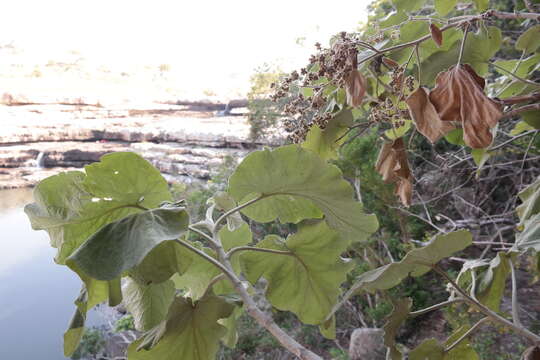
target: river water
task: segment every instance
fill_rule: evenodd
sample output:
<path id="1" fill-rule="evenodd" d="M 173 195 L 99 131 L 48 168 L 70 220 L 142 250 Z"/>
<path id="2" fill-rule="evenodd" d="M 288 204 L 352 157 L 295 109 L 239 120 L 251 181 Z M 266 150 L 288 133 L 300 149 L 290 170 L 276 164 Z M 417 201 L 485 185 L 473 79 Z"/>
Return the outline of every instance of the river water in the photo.
<path id="1" fill-rule="evenodd" d="M 63 334 L 71 318 L 74 308 L 73 302 L 80 291 L 80 281 L 76 275 L 67 268 L 54 263 L 55 249 L 50 247 L 47 234 L 42 231 L 33 231 L 23 209 L 24 204 L 31 201 L 31 191 L 28 189 L 0 190 L 0 360 L 57 360 L 66 359 L 63 355 Z"/>

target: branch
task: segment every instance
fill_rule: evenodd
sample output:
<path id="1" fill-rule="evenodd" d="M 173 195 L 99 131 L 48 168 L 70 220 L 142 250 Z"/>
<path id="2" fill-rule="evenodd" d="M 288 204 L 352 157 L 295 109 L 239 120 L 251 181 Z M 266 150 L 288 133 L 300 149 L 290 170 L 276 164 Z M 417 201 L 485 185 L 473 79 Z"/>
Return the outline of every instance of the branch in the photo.
<path id="1" fill-rule="evenodd" d="M 511 260 L 509 261 L 511 270 L 512 288 L 512 315 L 513 321 L 516 326 L 518 326 L 522 327 L 521 320 L 520 322 L 518 307 L 519 307 L 518 303 L 517 294 L 517 282 L 515 268 L 513 263 Z"/>
<path id="2" fill-rule="evenodd" d="M 270 253 L 284 255 L 289 255 L 289 256 L 293 255 L 293 253 L 289 251 L 276 250 L 272 249 L 261 248 L 246 246 L 238 246 L 240 247 L 235 247 L 228 251 L 226 254 L 227 259 L 230 259 L 235 252 L 242 251 L 254 251 Z"/>
<path id="3" fill-rule="evenodd" d="M 187 228 L 192 231 L 196 233 L 202 237 L 208 240 L 212 243 L 213 243 L 213 239 L 208 235 L 202 231 L 198 229 L 191 225 Z"/>
<path id="4" fill-rule="evenodd" d="M 527 329 L 521 326 L 516 325 L 494 312 L 478 301 L 474 299 L 465 291 L 451 278 L 441 269 L 436 265 L 431 268 L 448 281 L 454 288 L 457 292 L 461 294 L 464 299 L 471 305 L 495 322 L 499 323 L 508 327 L 530 340 L 532 343 L 536 344 L 540 342 L 540 336 L 533 333 Z"/>
<path id="5" fill-rule="evenodd" d="M 490 320 L 490 318 L 489 317 L 485 317 L 483 318 L 477 322 L 467 331 L 458 339 L 443 351 L 448 352 L 455 347 L 462 341 L 466 338 L 475 330 L 481 325 L 485 322 Z"/>
<path id="6" fill-rule="evenodd" d="M 222 222 L 230 215 L 264 198 L 266 196 L 264 195 L 260 195 L 255 198 L 248 201 L 228 211 L 227 211 L 223 214 L 215 221 L 213 233 L 215 233 L 217 230 L 218 225 Z"/>
<path id="7" fill-rule="evenodd" d="M 498 100 L 498 102 L 503 104 L 505 105 L 509 105 L 521 103 L 531 101 L 540 101 L 540 92 L 535 92 L 530 94 L 524 95 L 520 95 Z M 536 85 L 540 86 L 540 83 Z"/>
<path id="8" fill-rule="evenodd" d="M 450 305 L 454 303 L 466 301 L 462 298 L 456 298 L 454 299 L 448 300 L 431 306 L 417 311 L 411 312 L 409 315 L 413 317 L 419 316 L 444 307 L 448 305 Z"/>
<path id="9" fill-rule="evenodd" d="M 220 260 L 227 269 L 226 275 L 229 277 L 235 289 L 242 299 L 247 313 L 257 321 L 262 326 L 268 330 L 280 343 L 285 348 L 302 360 L 323 360 L 321 357 L 307 349 L 290 336 L 277 325 L 271 317 L 261 311 L 240 280 L 236 275 L 228 258 L 222 247 L 218 247 L 217 252 Z"/>
<path id="10" fill-rule="evenodd" d="M 532 104 L 526 105 L 519 107 L 507 112 L 503 115 L 502 119 L 509 118 L 513 117 L 523 112 L 536 110 L 540 110 L 540 103 L 535 103 L 537 104 Z"/>
<path id="11" fill-rule="evenodd" d="M 190 244 L 182 240 L 173 240 L 176 242 L 205 259 L 207 261 L 211 263 L 219 269 L 224 273 L 230 278 L 231 276 L 235 276 L 234 271 L 230 270 L 222 264 L 217 260 L 200 250 L 194 247 Z"/>

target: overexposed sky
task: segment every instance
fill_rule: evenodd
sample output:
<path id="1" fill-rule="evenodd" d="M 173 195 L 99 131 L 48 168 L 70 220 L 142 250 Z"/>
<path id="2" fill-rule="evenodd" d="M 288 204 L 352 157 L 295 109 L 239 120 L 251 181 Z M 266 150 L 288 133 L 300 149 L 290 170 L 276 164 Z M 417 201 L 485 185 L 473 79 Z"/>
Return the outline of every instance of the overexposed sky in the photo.
<path id="1" fill-rule="evenodd" d="M 83 56 L 93 62 L 117 66 L 139 64 L 170 64 L 172 69 L 192 75 L 196 73 L 219 74 L 251 73 L 254 68 L 264 63 L 279 63 L 286 72 L 304 64 L 316 40 L 324 44 L 336 32 L 354 30 L 358 24 L 366 19 L 366 7 L 370 0 L 337 0 L 332 2 L 315 0 L 275 0 L 269 1 L 249 0 L 175 0 L 130 0 L 4 0 L 0 9 L 0 45 L 12 41 L 38 58 L 53 59 L 60 53 L 72 50 L 80 51 Z M 298 46 L 295 40 L 306 36 L 305 47 Z"/>

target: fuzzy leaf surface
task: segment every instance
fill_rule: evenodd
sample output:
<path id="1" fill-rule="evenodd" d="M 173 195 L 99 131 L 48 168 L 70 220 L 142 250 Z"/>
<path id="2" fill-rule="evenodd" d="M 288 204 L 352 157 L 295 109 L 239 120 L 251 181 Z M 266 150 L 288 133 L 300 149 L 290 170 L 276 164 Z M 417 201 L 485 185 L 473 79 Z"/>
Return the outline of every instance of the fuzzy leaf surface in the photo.
<path id="1" fill-rule="evenodd" d="M 305 219 L 324 217 L 329 226 L 345 234 L 349 241 L 363 241 L 379 227 L 375 215 L 364 214 L 362 205 L 354 199 L 354 191 L 350 184 L 343 179 L 341 171 L 335 166 L 328 163 L 312 152 L 295 145 L 288 145 L 272 151 L 266 150 L 254 152 L 244 159 L 229 180 L 229 192 L 240 204 L 259 196 L 264 196 L 261 200 L 243 209 L 244 214 L 256 221 L 269 222 L 278 219 L 282 222 L 297 223 Z"/>
<path id="2" fill-rule="evenodd" d="M 242 254 L 241 261 L 246 278 L 253 284 L 262 276 L 269 282 L 266 292 L 267 298 L 273 306 L 281 310 L 287 310 L 295 313 L 302 322 L 309 324 L 321 324 L 336 302 L 341 291 L 339 285 L 345 281 L 347 273 L 351 270 L 352 264 L 342 259 L 339 255 L 347 248 L 347 241 L 341 238 L 339 234 L 328 227 L 325 222 L 319 222 L 315 224 L 302 224 L 296 234 L 290 236 L 284 241 L 276 235 L 270 235 L 256 245 L 260 248 L 291 252 L 289 255 L 253 251 Z"/>

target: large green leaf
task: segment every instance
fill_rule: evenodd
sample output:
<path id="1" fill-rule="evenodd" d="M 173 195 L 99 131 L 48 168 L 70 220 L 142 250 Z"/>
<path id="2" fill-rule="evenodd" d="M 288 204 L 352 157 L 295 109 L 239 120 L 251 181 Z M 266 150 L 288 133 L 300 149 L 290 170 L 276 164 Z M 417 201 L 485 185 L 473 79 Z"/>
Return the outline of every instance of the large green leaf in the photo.
<path id="1" fill-rule="evenodd" d="M 524 189 L 518 195 L 522 202 L 522 204 L 517 207 L 516 211 L 520 219 L 520 226 L 522 226 L 526 220 L 530 218 L 531 216 L 540 212 L 540 177 L 538 177 L 535 182 Z"/>
<path id="2" fill-rule="evenodd" d="M 477 10 L 481 12 L 487 10 L 487 9 L 489 5 L 489 0 L 473 0 L 474 3 Z"/>
<path id="3" fill-rule="evenodd" d="M 435 339 L 432 338 L 425 340 L 408 354 L 408 360 L 444 360 L 444 347 Z"/>
<path id="4" fill-rule="evenodd" d="M 329 160 L 337 158 L 339 148 L 345 139 L 343 136 L 347 131 L 349 126 L 351 126 L 353 122 L 353 117 L 350 109 L 346 109 L 337 114 L 331 119 L 329 120 L 325 129 L 323 130 L 318 126 L 315 125 L 311 127 L 302 146 L 303 147 L 312 151 L 319 155 L 323 159 Z"/>
<path id="5" fill-rule="evenodd" d="M 210 284 L 215 277 L 222 272 L 214 265 L 200 256 L 191 251 L 186 249 L 182 249 L 183 257 L 191 259 L 191 263 L 188 269 L 181 275 L 177 274 L 171 279 L 174 281 L 176 289 L 185 289 L 190 298 L 197 300 L 204 296 Z M 215 251 L 209 248 L 203 246 L 199 243 L 189 243 L 202 252 L 213 258 L 216 258 Z"/>
<path id="6" fill-rule="evenodd" d="M 67 259 L 68 264 L 74 264 L 89 276 L 99 280 L 111 280 L 119 276 L 125 271 L 129 270 L 140 264 L 150 251 L 162 242 L 179 238 L 187 229 L 189 219 L 186 211 L 180 207 L 169 206 L 163 208 L 155 209 L 132 215 L 105 226 L 93 235 L 75 252 Z"/>
<path id="7" fill-rule="evenodd" d="M 164 241 L 152 249 L 142 262 L 130 271 L 129 275 L 141 283 L 146 284 L 154 283 L 154 284 L 163 282 L 169 279 L 176 273 L 183 274 L 191 264 L 193 258 L 190 255 L 181 245 L 176 242 L 170 241 Z"/>
<path id="8" fill-rule="evenodd" d="M 83 285 L 79 297 L 75 301 L 76 308 L 67 330 L 64 334 L 64 356 L 69 357 L 75 352 L 81 340 L 84 333 L 85 327 L 86 313 L 88 309 L 88 294 L 86 289 Z"/>
<path id="9" fill-rule="evenodd" d="M 224 326 L 227 330 L 227 332 L 221 339 L 224 345 L 232 349 L 235 348 L 237 342 L 239 337 L 237 327 L 238 329 L 238 322 L 239 318 L 243 315 L 243 307 L 235 307 L 231 315 L 227 318 L 218 320 L 219 324 Z"/>
<path id="10" fill-rule="evenodd" d="M 125 307 L 133 316 L 135 328 L 140 331 L 147 331 L 156 326 L 166 318 L 167 312 L 174 299 L 175 291 L 174 283 L 170 280 L 157 284 L 144 285 L 137 282 L 128 276 L 122 288 Z"/>
<path id="11" fill-rule="evenodd" d="M 494 64 L 507 71 L 504 71 L 496 67 L 494 69 L 502 75 L 507 75 L 509 71 L 519 77 L 527 77 L 529 74 L 531 72 L 538 68 L 540 61 L 540 54 L 536 54 L 522 60 L 518 59 L 510 60 L 497 60 Z"/>
<path id="12" fill-rule="evenodd" d="M 435 8 L 439 15 L 444 16 L 454 9 L 457 3 L 457 0 L 435 0 Z"/>
<path id="13" fill-rule="evenodd" d="M 27 205 L 24 210 L 30 219 L 33 229 L 47 231 L 51 240 L 51 245 L 59 249 L 55 260 L 59 263 L 64 263 L 66 258 L 94 233 L 107 224 L 134 213 L 141 211 L 140 207 L 152 208 L 171 198 L 165 179 L 144 159 L 134 153 L 116 153 L 103 156 L 100 162 L 85 167 L 86 172 L 72 171 L 58 174 L 41 181 L 34 190 L 34 203 Z"/>
<path id="14" fill-rule="evenodd" d="M 362 274 L 356 279 L 355 283 L 348 292 L 346 296 L 350 296 L 361 291 L 374 292 L 378 290 L 386 290 L 398 285 L 405 278 L 409 275 L 415 277 L 420 276 L 428 272 L 431 268 L 431 266 L 437 264 L 440 260 L 466 248 L 472 244 L 472 236 L 468 230 L 460 230 L 450 233 L 437 235 L 428 243 L 423 247 L 408 252 L 404 258 L 399 262 L 391 263 L 373 270 L 368 271 Z"/>
<path id="15" fill-rule="evenodd" d="M 340 256 L 347 246 L 347 241 L 343 240 L 337 232 L 330 229 L 324 221 L 313 224 L 301 224 L 297 233 L 288 237 L 286 242 L 274 235 L 270 235 L 257 244 L 257 248 L 285 251 L 290 254 L 277 254 L 254 251 L 246 252 L 240 256 L 245 276 L 253 285 L 262 276 L 268 281 L 266 296 L 272 305 L 278 309 L 291 311 L 295 313 L 302 322 L 309 324 L 320 324 L 324 322 L 325 318 L 335 304 L 340 293 L 340 284 L 345 281 L 346 275 L 351 269 L 352 263 L 343 260 Z"/>
<path id="16" fill-rule="evenodd" d="M 531 53 L 536 51 L 540 46 L 540 25 L 535 25 L 530 28 L 522 34 L 520 36 L 517 40 L 515 45 L 516 49 L 523 51 L 525 53 Z"/>
<path id="17" fill-rule="evenodd" d="M 237 206 L 236 201 L 227 193 L 222 191 L 218 191 L 213 197 L 208 200 L 208 203 L 214 204 L 217 209 L 225 212 L 231 210 Z M 229 231 L 233 231 L 241 226 L 245 223 L 242 219 L 240 212 L 235 212 L 228 216 L 226 220 Z"/>
<path id="18" fill-rule="evenodd" d="M 218 323 L 218 320 L 229 317 L 235 307 L 217 296 L 206 296 L 200 300 L 192 303 L 191 299 L 187 298 L 177 297 L 170 307 L 164 325 L 157 325 L 156 330 L 137 340 L 130 345 L 127 352 L 129 360 L 176 360 L 180 359 L 191 360 L 214 360 L 219 347 L 219 341 L 227 332 L 226 328 Z"/>
<path id="19" fill-rule="evenodd" d="M 409 298 L 403 298 L 401 299 L 392 300 L 393 306 L 393 310 L 390 315 L 386 318 L 386 322 L 383 327 L 384 333 L 384 345 L 388 348 L 387 359 L 392 360 L 402 360 L 402 355 L 396 346 L 395 339 L 401 326 L 405 321 L 409 315 L 412 304 L 412 300 Z"/>
<path id="20" fill-rule="evenodd" d="M 272 151 L 267 149 L 250 154 L 238 167 L 229 182 L 229 193 L 241 203 L 262 195 L 263 199 L 243 209 L 245 215 L 258 222 L 269 222 L 278 218 L 283 222 L 297 223 L 302 220 L 312 218 L 320 218 L 324 213 L 328 226 L 343 233 L 351 240 L 362 241 L 379 228 L 376 217 L 364 213 L 362 205 L 354 199 L 354 192 L 350 184 L 343 179 L 341 171 L 335 166 L 327 163 L 312 152 L 295 145 L 288 145 Z"/>
<path id="21" fill-rule="evenodd" d="M 521 115 L 522 119 L 528 124 L 536 129 L 540 129 L 540 111 L 536 110 L 532 110 L 532 111 L 523 112 Z"/>
<path id="22" fill-rule="evenodd" d="M 478 287 L 477 297 L 479 301 L 494 311 L 498 313 L 502 298 L 504 294 L 507 279 L 511 270 L 509 261 L 512 261 L 507 254 L 502 252 L 499 252 L 496 257 L 491 260 L 488 268 L 481 278 Z"/>
<path id="23" fill-rule="evenodd" d="M 423 6 L 426 1 L 427 0 L 392 0 L 393 3 L 397 10 L 403 12 L 410 12 L 418 10 Z"/>
<path id="24" fill-rule="evenodd" d="M 244 223 L 244 224 L 233 231 L 230 231 L 228 227 L 223 227 L 219 232 L 219 236 L 222 244 L 225 251 L 227 251 L 234 247 L 248 245 L 252 240 L 252 233 L 248 224 Z"/>

